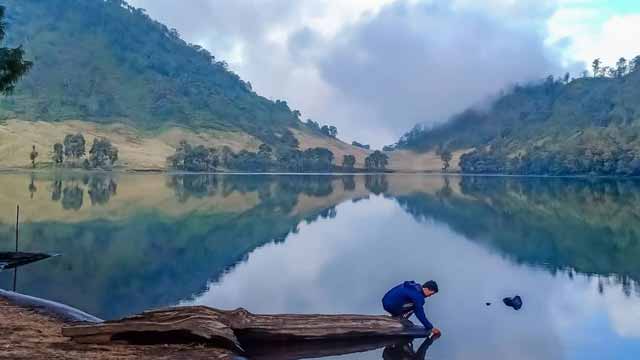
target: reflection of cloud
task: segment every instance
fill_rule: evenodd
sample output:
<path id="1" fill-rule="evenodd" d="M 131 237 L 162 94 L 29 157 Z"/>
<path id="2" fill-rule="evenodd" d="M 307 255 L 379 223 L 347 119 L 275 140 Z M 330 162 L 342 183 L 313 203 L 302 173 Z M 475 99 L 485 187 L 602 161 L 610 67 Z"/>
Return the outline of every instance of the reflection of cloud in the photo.
<path id="1" fill-rule="evenodd" d="M 491 255 L 480 246 L 468 241 L 439 224 L 417 224 L 391 200 L 376 196 L 373 200 L 339 205 L 337 218 L 300 226 L 300 232 L 289 236 L 286 243 L 266 246 L 252 253 L 247 262 L 239 265 L 193 302 L 226 308 L 245 307 L 254 312 L 277 313 L 281 312 L 322 313 L 381 313 L 380 298 L 388 288 L 405 279 L 425 280 L 432 277 L 440 283 L 441 293 L 427 302 L 427 312 L 435 324 L 443 328 L 445 335 L 430 351 L 435 357 L 460 359 L 475 358 L 562 359 L 565 352 L 550 318 L 548 295 L 559 285 L 545 272 L 514 265 L 498 256 Z M 517 313 L 499 304 L 500 298 L 518 292 L 525 300 L 525 309 Z M 485 307 L 484 302 L 489 300 L 495 303 L 492 307 Z"/>
<path id="2" fill-rule="evenodd" d="M 617 285 L 612 285 L 607 290 L 607 297 L 600 297 L 603 304 L 606 309 L 613 328 L 619 336 L 630 338 L 640 338 L 640 303 L 637 296 L 626 296 L 623 291 L 621 286 Z M 595 293 L 597 287 L 597 282 L 592 280 L 592 288 Z"/>

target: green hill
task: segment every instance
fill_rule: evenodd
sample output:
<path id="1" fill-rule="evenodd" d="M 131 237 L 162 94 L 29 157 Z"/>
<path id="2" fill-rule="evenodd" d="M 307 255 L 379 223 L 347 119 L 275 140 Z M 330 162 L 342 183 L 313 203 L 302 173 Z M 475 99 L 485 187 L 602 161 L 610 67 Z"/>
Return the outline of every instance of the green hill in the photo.
<path id="1" fill-rule="evenodd" d="M 405 135 L 397 144 L 397 148 L 424 151 L 446 148 L 450 150 L 474 149 L 460 158 L 460 167 L 463 172 L 556 175 L 640 175 L 640 65 L 640 58 L 636 58 L 630 66 L 616 74 L 610 71 L 608 76 L 584 77 L 569 81 L 555 80 L 551 77 L 545 81 L 524 86 L 517 86 L 509 93 L 498 98 L 488 110 L 468 110 L 455 116 L 448 122 L 429 130 L 415 129 Z"/>
<path id="2" fill-rule="evenodd" d="M 101 123 L 123 123 L 146 129 L 153 129 L 171 125 L 246 132 L 269 144 L 277 144 L 287 128 L 300 128 L 299 113 L 290 110 L 286 102 L 280 101 L 273 102 L 253 92 L 249 83 L 227 69 L 226 63 L 217 60 L 203 48 L 188 43 L 181 39 L 177 32 L 153 20 L 142 10 L 134 8 L 121 0 L 6 0 L 1 3 L 6 7 L 7 36 L 6 40 L 9 45 L 23 45 L 27 58 L 34 61 L 34 66 L 26 77 L 19 82 L 13 96 L 0 99 L 0 117 L 49 121 L 80 120 Z"/>

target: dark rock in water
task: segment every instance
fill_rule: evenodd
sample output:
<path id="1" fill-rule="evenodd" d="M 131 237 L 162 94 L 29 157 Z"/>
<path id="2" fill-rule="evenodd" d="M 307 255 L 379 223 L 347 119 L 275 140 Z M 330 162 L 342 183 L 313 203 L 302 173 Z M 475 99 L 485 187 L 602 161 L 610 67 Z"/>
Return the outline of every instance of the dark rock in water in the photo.
<path id="1" fill-rule="evenodd" d="M 516 310 L 520 310 L 521 309 L 523 304 L 522 300 L 520 296 L 517 295 L 511 298 L 507 297 L 503 299 L 504 304 L 507 306 L 512 308 Z"/>
<path id="2" fill-rule="evenodd" d="M 486 304 L 485 302 L 486 306 L 490 306 L 491 304 L 491 302 L 486 302 Z"/>

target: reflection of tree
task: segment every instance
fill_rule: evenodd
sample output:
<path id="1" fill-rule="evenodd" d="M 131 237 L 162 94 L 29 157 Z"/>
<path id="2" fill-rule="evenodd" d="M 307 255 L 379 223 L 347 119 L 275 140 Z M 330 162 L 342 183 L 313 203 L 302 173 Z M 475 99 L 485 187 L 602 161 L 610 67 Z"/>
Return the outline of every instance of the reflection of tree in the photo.
<path id="1" fill-rule="evenodd" d="M 510 178 L 498 177 L 463 177 L 460 181 L 461 194 L 452 192 L 443 202 L 442 194 L 449 191 L 443 188 L 434 195 L 427 193 L 418 193 L 396 197 L 402 207 L 417 219 L 432 218 L 446 223 L 455 231 L 476 242 L 481 242 L 517 262 L 542 266 L 554 273 L 567 270 L 603 276 L 615 275 L 626 293 L 632 292 L 627 284 L 640 280 L 640 222 L 640 208 L 636 205 L 640 200 L 640 187 L 632 181 L 569 179 Z"/>
<path id="2" fill-rule="evenodd" d="M 312 216 L 305 218 L 305 221 L 309 224 L 314 222 L 321 218 L 324 219 L 332 219 L 336 217 L 337 215 L 337 210 L 335 206 L 329 208 L 327 208 Z"/>
<path id="3" fill-rule="evenodd" d="M 365 175 L 365 188 L 374 194 L 379 195 L 384 193 L 388 191 L 389 184 L 386 175 L 379 174 L 375 175 Z"/>
<path id="4" fill-rule="evenodd" d="M 333 177 L 329 176 L 313 175 L 309 176 L 293 175 L 274 176 L 270 175 L 250 175 L 182 174 L 180 175 L 171 175 L 167 181 L 168 186 L 174 190 L 179 201 L 186 201 L 190 196 L 199 197 L 215 196 L 220 193 L 225 198 L 235 192 L 243 194 L 256 192 L 260 200 L 274 202 L 291 210 L 297 201 L 297 196 L 301 194 L 317 197 L 329 196 L 333 191 L 332 183 Z"/>
<path id="5" fill-rule="evenodd" d="M 73 184 L 64 188 L 63 192 L 62 203 L 63 209 L 68 210 L 72 209 L 73 210 L 78 210 L 82 208 L 83 203 L 84 189 L 77 184 Z"/>
<path id="6" fill-rule="evenodd" d="M 299 194 L 301 193 L 309 196 L 320 197 L 328 196 L 333 193 L 332 181 L 335 177 L 322 175 L 293 175 L 283 178 L 278 178 L 278 186 L 285 191 L 290 191 Z"/>
<path id="7" fill-rule="evenodd" d="M 355 178 L 353 175 L 346 175 L 341 177 L 343 183 L 343 187 L 344 191 L 352 191 L 356 189 L 356 185 Z"/>
<path id="8" fill-rule="evenodd" d="M 52 186 L 51 195 L 51 200 L 55 202 L 59 201 L 61 199 L 62 193 L 62 180 L 57 179 L 53 182 Z"/>
<path id="9" fill-rule="evenodd" d="M 62 205 L 64 209 L 78 210 L 82 208 L 84 195 L 86 189 L 92 205 L 105 205 L 117 192 L 117 183 L 112 176 L 103 174 L 95 174 L 85 175 L 80 177 L 74 176 L 58 176 L 53 179 L 51 186 L 51 200 L 56 202 L 61 200 Z"/>
<path id="10" fill-rule="evenodd" d="M 444 186 L 436 193 L 439 197 L 446 198 L 452 195 L 453 194 L 452 190 L 450 186 L 450 180 L 448 176 L 444 176 Z"/>
<path id="11" fill-rule="evenodd" d="M 30 177 L 30 183 L 28 187 L 28 189 L 30 193 L 30 199 L 34 199 L 34 195 L 37 191 L 37 187 L 35 185 L 35 176 L 32 174 Z"/>
<path id="12" fill-rule="evenodd" d="M 180 202 L 186 202 L 190 197 L 203 198 L 201 197 L 213 196 L 217 193 L 218 185 L 218 176 L 213 174 L 205 174 L 201 175 L 182 175 L 170 176 L 168 179 L 168 186 L 174 189 Z"/>
<path id="13" fill-rule="evenodd" d="M 116 194 L 117 188 L 117 184 L 111 177 L 107 176 L 94 176 L 89 180 L 88 189 L 88 193 L 90 197 L 91 203 L 93 205 L 101 204 L 102 205 L 106 204 L 110 200 L 112 196 Z"/>

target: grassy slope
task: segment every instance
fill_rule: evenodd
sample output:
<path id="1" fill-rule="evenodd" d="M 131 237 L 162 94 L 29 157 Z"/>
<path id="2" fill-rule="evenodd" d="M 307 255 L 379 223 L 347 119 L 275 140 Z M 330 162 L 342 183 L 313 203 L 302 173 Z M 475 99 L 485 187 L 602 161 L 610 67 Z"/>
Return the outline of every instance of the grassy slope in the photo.
<path id="1" fill-rule="evenodd" d="M 94 137 L 103 136 L 109 138 L 115 146 L 119 148 L 120 165 L 127 169 L 166 169 L 166 157 L 173 154 L 178 143 L 183 139 L 195 144 L 202 144 L 208 146 L 222 146 L 227 145 L 236 151 L 243 149 L 255 151 L 261 142 L 244 132 L 225 132 L 213 130 L 205 130 L 195 131 L 184 128 L 174 127 L 169 127 L 152 131 L 144 131 L 120 124 L 103 125 L 84 121 L 69 121 L 52 123 L 48 122 L 37 122 L 14 120 L 9 120 L 0 126 L 0 167 L 7 168 L 25 168 L 30 167 L 29 154 L 33 144 L 39 153 L 38 162 L 40 167 L 51 163 L 50 152 L 55 142 L 61 142 L 66 134 L 81 132 L 85 137 L 89 147 Z"/>
<path id="2" fill-rule="evenodd" d="M 29 156 L 32 145 L 36 145 L 39 156 L 37 160 L 39 168 L 51 165 L 50 155 L 53 144 L 62 140 L 66 134 L 82 132 L 85 136 L 89 145 L 95 137 L 102 136 L 109 138 L 120 151 L 120 166 L 127 170 L 166 170 L 166 157 L 173 154 L 179 142 L 184 139 L 191 143 L 217 147 L 230 146 L 234 151 L 245 150 L 256 151 L 261 141 L 242 131 L 201 130 L 197 131 L 179 127 L 169 127 L 153 130 L 140 130 L 124 124 L 102 124 L 84 121 L 44 122 L 23 121 L 14 119 L 0 123 L 0 168 L 31 168 Z M 335 154 L 336 164 L 340 164 L 344 155 L 351 154 L 357 158 L 357 168 L 363 168 L 365 158 L 371 151 L 352 146 L 339 140 L 315 135 L 303 130 L 291 129 L 299 140 L 301 150 L 313 147 L 326 147 Z M 390 169 L 398 171 L 438 171 L 442 168 L 439 158 L 432 152 L 419 154 L 412 151 L 401 150 L 389 153 L 390 159 Z M 463 152 L 455 152 L 451 170 L 456 170 L 459 157 Z"/>
<path id="3" fill-rule="evenodd" d="M 354 154 L 361 169 L 369 152 L 334 139 L 309 132 L 284 101 L 273 102 L 254 93 L 247 84 L 201 48 L 186 43 L 175 33 L 138 10 L 122 6 L 118 0 L 52 0 L 44 2 L 36 0 L 6 0 L 8 29 L 7 43 L 14 45 L 23 45 L 34 66 L 28 75 L 18 84 L 15 95 L 0 98 L 0 124 L 0 168 L 28 168 L 31 145 L 36 145 L 40 155 L 38 161 L 44 165 L 49 161 L 52 145 L 70 133 L 82 132 L 90 143 L 95 136 L 106 136 L 119 148 L 122 167 L 129 169 L 165 169 L 165 158 L 173 153 L 178 142 L 184 139 L 191 143 L 212 146 L 228 145 L 233 149 L 255 151 L 262 142 L 278 147 L 281 135 L 287 129 L 293 131 L 304 149 L 311 147 L 326 147 L 335 154 L 336 164 L 340 165 L 345 154 Z M 412 152 L 391 153 L 391 169 L 406 171 L 438 171 L 441 167 L 440 161 L 431 153 L 414 157 Z"/>
<path id="4" fill-rule="evenodd" d="M 140 10 L 128 7 L 117 0 L 7 0 L 2 3 L 7 8 L 8 22 L 7 44 L 23 45 L 28 58 L 34 60 L 34 66 L 24 79 L 19 83 L 14 96 L 0 100 L 0 112 L 3 116 L 34 120 L 53 121 L 78 119 L 104 123 L 128 123 L 140 128 L 158 128 L 169 124 L 223 130 L 240 130 L 273 141 L 272 132 L 299 125 L 297 117 L 284 102 L 273 102 L 253 92 L 248 84 L 201 48 L 187 43 L 165 26 L 153 20 Z"/>

